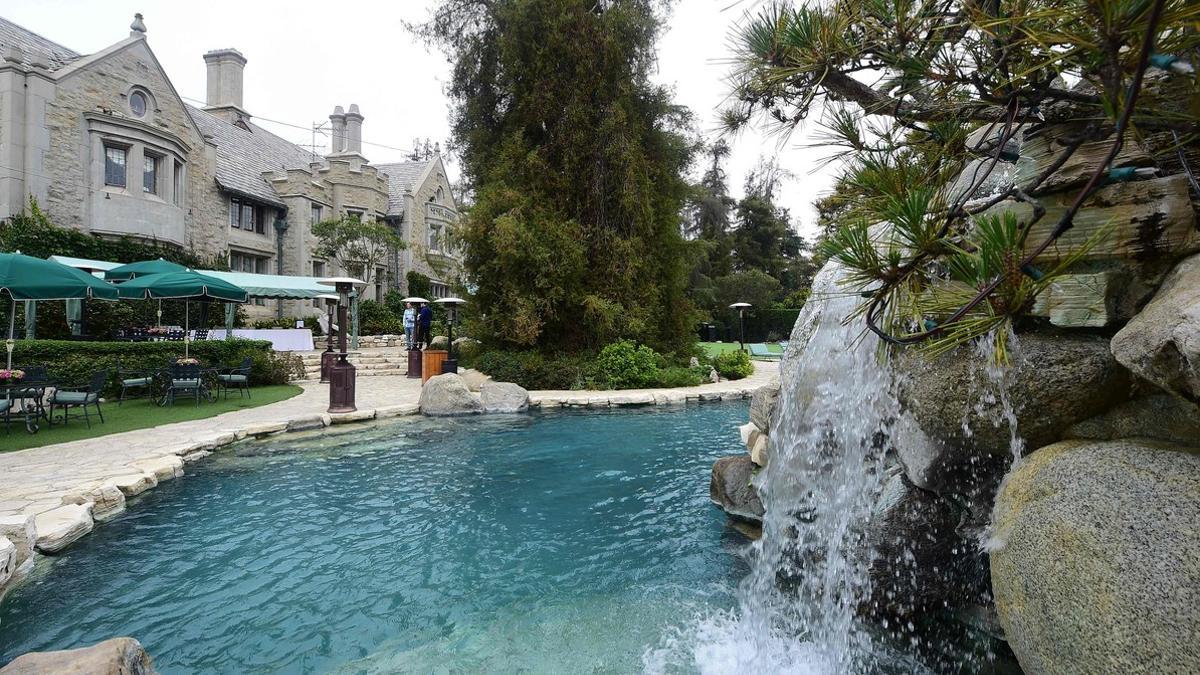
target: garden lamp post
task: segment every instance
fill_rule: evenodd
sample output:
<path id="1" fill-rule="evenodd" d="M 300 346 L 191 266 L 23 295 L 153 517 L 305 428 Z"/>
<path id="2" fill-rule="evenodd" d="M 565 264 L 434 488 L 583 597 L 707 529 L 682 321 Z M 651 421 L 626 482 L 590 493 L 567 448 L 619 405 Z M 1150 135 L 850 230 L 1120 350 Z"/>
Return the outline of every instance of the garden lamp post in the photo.
<path id="1" fill-rule="evenodd" d="M 752 307 L 751 303 L 741 302 L 736 302 L 728 306 L 738 311 L 739 321 L 739 347 L 741 351 L 745 351 L 744 340 L 744 313 L 747 308 Z"/>
<path id="2" fill-rule="evenodd" d="M 457 362 L 454 356 L 454 349 L 453 326 L 457 318 L 457 313 L 458 307 L 465 303 L 465 300 L 455 297 L 449 297 L 436 300 L 436 303 L 444 305 L 448 311 L 447 320 L 448 342 L 448 358 L 443 362 L 442 373 L 457 373 Z"/>
<path id="3" fill-rule="evenodd" d="M 338 324 L 339 346 L 336 360 L 329 369 L 330 399 L 328 413 L 343 413 L 355 411 L 355 387 L 356 369 L 347 359 L 348 346 L 347 341 L 347 308 L 349 304 L 351 291 L 357 286 L 366 285 L 362 280 L 346 277 L 335 277 L 320 280 L 316 283 L 335 287 L 338 297 Z"/>
<path id="4" fill-rule="evenodd" d="M 316 297 L 325 301 L 327 319 L 326 330 L 326 349 L 321 355 L 320 382 L 325 383 L 329 381 L 329 371 L 336 359 L 336 354 L 334 346 L 333 328 L 335 324 L 334 310 L 338 303 L 339 296 L 335 294 L 321 294 Z"/>

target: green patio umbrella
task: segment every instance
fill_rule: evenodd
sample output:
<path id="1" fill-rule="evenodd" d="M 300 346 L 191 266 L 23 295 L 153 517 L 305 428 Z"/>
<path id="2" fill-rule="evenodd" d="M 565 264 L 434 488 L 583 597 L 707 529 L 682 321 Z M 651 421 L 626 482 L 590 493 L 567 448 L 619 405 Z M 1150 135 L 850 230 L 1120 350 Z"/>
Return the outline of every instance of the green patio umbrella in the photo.
<path id="1" fill-rule="evenodd" d="M 183 272 L 189 270 L 185 266 L 161 258 L 154 260 L 146 260 L 125 264 L 105 271 L 104 275 L 106 280 L 113 281 L 124 281 L 152 274 L 160 274 L 172 272 Z"/>
<path id="2" fill-rule="evenodd" d="M 246 302 L 248 298 L 247 291 L 235 285 L 217 278 L 199 273 L 185 268 L 184 270 L 141 276 L 119 284 L 116 288 L 121 299 L 149 299 L 214 300 L 241 303 Z M 189 352 L 189 314 L 190 304 L 185 304 L 185 357 Z"/>
<path id="3" fill-rule="evenodd" d="M 16 306 L 17 300 L 63 300 L 92 298 L 110 300 L 118 300 L 118 293 L 115 287 L 85 272 L 51 261 L 23 255 L 18 253 L 0 253 L 0 294 L 6 294 L 11 302 L 9 329 L 7 347 L 7 365 L 11 370 Z"/>
<path id="4" fill-rule="evenodd" d="M 188 267 L 160 258 L 152 260 L 146 260 L 129 263 L 105 271 L 105 279 L 112 281 L 124 281 L 152 274 L 187 271 Z M 161 325 L 162 308 L 160 299 L 157 304 L 156 317 L 156 325 Z"/>

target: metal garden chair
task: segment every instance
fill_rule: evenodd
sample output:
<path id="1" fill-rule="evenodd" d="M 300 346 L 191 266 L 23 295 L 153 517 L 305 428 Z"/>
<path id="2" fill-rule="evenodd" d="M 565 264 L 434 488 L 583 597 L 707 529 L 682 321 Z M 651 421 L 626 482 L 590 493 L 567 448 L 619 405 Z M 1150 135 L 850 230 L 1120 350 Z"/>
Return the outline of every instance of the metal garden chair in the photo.
<path id="1" fill-rule="evenodd" d="M 89 406 L 94 406 L 103 424 L 104 420 L 100 405 L 100 395 L 109 375 L 105 370 L 94 373 L 89 384 L 85 386 L 67 387 L 57 387 L 49 399 L 49 414 L 52 418 L 55 407 L 62 408 L 62 420 L 65 425 L 70 417 L 70 408 L 82 408 L 83 416 L 90 429 L 90 422 Z"/>
<path id="2" fill-rule="evenodd" d="M 233 388 L 239 390 L 239 396 L 250 397 L 249 380 L 252 364 L 252 358 L 244 358 L 240 366 L 235 368 L 231 368 L 226 372 L 217 375 L 218 397 L 223 388 L 227 401 L 229 389 Z"/>
<path id="3" fill-rule="evenodd" d="M 152 371 L 135 371 L 122 369 L 120 360 L 116 359 L 116 376 L 121 385 L 121 389 L 118 400 L 118 406 L 122 405 L 128 391 L 133 390 L 138 391 L 137 399 L 144 395 L 148 399 L 153 400 L 154 381 L 156 373 Z"/>
<path id="4" fill-rule="evenodd" d="M 203 379 L 203 369 L 197 364 L 184 364 L 174 363 L 169 366 L 167 384 L 160 401 L 160 405 L 174 404 L 176 397 L 180 395 L 193 396 L 197 405 L 200 401 L 200 397 L 208 395 Z"/>

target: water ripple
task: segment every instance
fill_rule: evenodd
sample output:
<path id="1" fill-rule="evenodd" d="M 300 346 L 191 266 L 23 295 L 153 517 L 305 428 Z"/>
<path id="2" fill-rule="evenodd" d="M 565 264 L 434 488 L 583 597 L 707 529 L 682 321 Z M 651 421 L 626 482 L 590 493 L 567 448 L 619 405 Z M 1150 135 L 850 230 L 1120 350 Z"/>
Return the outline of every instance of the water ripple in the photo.
<path id="1" fill-rule="evenodd" d="M 730 607 L 736 580 L 746 572 L 736 553 L 741 543 L 707 501 L 707 474 L 714 458 L 738 451 L 733 425 L 747 416 L 745 403 L 664 410 L 540 414 L 459 420 L 406 420 L 333 436 L 301 435 L 242 444 L 197 467 L 189 476 L 130 501 L 130 509 L 56 559 L 41 561 L 31 581 L 15 589 L 0 606 L 0 664 L 27 650 L 71 648 L 119 635 L 138 637 L 164 673 L 287 672 L 626 672 L 639 669 L 643 652 L 684 616 Z"/>

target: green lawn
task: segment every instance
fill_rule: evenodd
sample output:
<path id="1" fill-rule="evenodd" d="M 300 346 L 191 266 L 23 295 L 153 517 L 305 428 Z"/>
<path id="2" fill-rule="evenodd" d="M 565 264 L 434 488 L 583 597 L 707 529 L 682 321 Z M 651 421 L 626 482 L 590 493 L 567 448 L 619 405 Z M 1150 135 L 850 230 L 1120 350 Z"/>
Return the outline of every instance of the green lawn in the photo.
<path id="1" fill-rule="evenodd" d="M 736 351 L 739 346 L 737 342 L 730 342 L 726 343 L 716 342 L 701 342 L 700 345 L 710 357 L 725 353 Z M 782 354 L 783 350 L 778 344 L 771 343 L 767 343 L 767 347 L 770 352 Z"/>
<path id="2" fill-rule="evenodd" d="M 106 421 L 100 424 L 92 409 L 92 425 L 90 430 L 83 419 L 71 419 L 69 425 L 58 424 L 47 426 L 43 419 L 39 433 L 29 434 L 25 431 L 23 421 L 14 416 L 9 432 L 0 434 L 0 452 L 10 451 L 76 440 L 177 422 L 206 418 L 232 411 L 265 405 L 290 398 L 303 391 L 298 385 L 277 385 L 252 388 L 250 398 L 238 398 L 234 392 L 228 400 L 222 399 L 215 403 L 202 402 L 198 405 L 188 400 L 179 400 L 173 406 L 159 407 L 144 399 L 128 400 L 119 408 L 114 401 L 100 404 Z"/>

